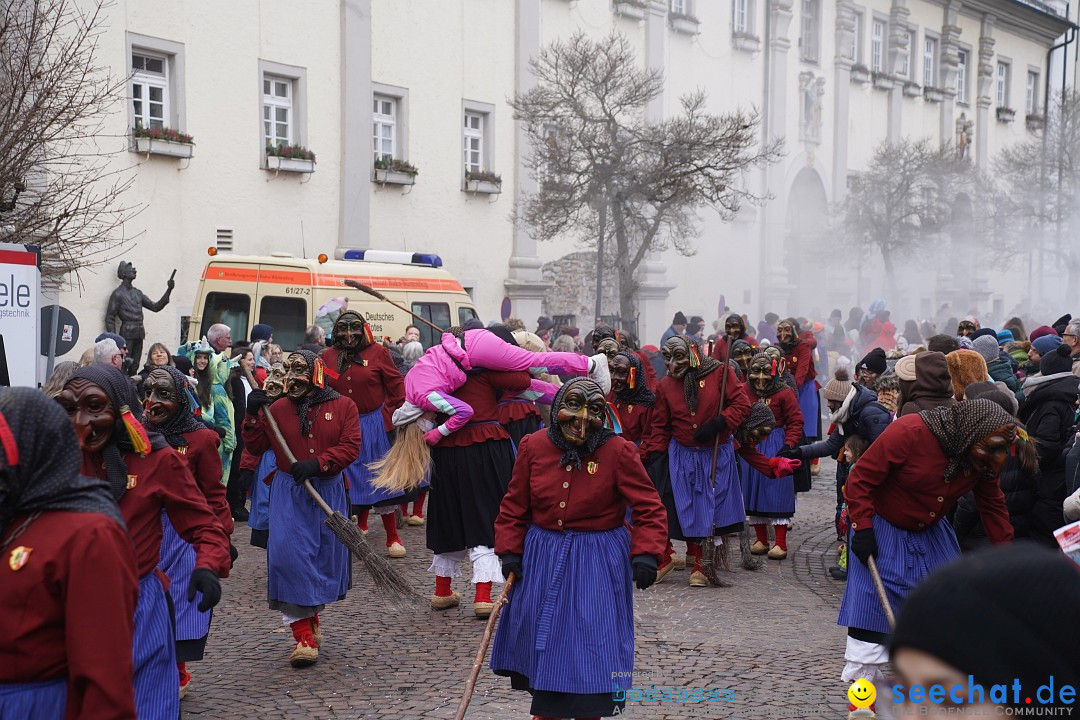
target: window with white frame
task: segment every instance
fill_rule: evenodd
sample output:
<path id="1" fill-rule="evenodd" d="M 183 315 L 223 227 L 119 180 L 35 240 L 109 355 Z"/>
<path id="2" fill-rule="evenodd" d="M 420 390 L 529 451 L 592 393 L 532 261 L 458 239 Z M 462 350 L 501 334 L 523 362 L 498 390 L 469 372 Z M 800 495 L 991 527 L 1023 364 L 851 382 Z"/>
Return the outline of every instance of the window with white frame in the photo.
<path id="1" fill-rule="evenodd" d="M 689 0 L 670 0 L 669 6 L 672 13 L 683 15 L 689 14 Z"/>
<path id="2" fill-rule="evenodd" d="M 1027 114 L 1035 114 L 1037 110 L 1037 105 L 1039 81 L 1039 72 L 1029 70 L 1027 74 L 1026 85 L 1025 110 Z"/>
<path id="3" fill-rule="evenodd" d="M 137 50 L 132 52 L 131 61 L 132 76 L 131 87 L 132 116 L 135 128 L 161 128 L 170 125 L 168 57 Z"/>
<path id="4" fill-rule="evenodd" d="M 957 102 L 963 104 L 968 104 L 967 89 L 967 85 L 969 57 L 969 51 L 965 49 L 959 49 L 958 54 L 957 75 L 956 84 Z"/>
<path id="5" fill-rule="evenodd" d="M 292 79 L 263 73 L 263 115 L 264 145 L 269 146 L 290 145 L 294 143 L 294 128 L 295 124 L 294 109 L 294 89 Z"/>
<path id="6" fill-rule="evenodd" d="M 854 16 L 855 21 L 854 34 L 854 40 L 852 45 L 850 58 L 856 63 L 860 64 L 864 62 L 865 51 L 864 50 L 865 16 L 863 12 L 856 12 Z"/>
<path id="7" fill-rule="evenodd" d="M 1009 94 L 1010 66 L 1007 62 L 999 61 L 996 67 L 996 107 L 1001 108 L 1005 108 L 1009 107 Z"/>
<path id="8" fill-rule="evenodd" d="M 821 9 L 820 0 L 802 0 L 801 11 L 801 57 L 803 61 L 816 63 L 819 59 L 820 49 L 820 31 Z"/>
<path id="9" fill-rule="evenodd" d="M 373 98 L 373 161 L 388 160 L 395 158 L 397 134 L 397 103 L 395 98 L 376 94 Z"/>
<path id="10" fill-rule="evenodd" d="M 464 163 L 466 171 L 474 173 L 485 169 L 484 144 L 485 122 L 485 116 L 481 113 L 466 111 L 462 114 L 464 119 L 463 128 Z"/>
<path id="11" fill-rule="evenodd" d="M 936 38 L 925 36 L 923 43 L 923 85 L 926 87 L 936 87 L 936 81 L 937 77 L 936 73 L 937 67 L 938 41 Z"/>
<path id="12" fill-rule="evenodd" d="M 878 73 L 884 72 L 885 68 L 885 52 L 886 22 L 879 19 L 874 19 L 872 23 L 871 40 L 871 70 Z"/>
<path id="13" fill-rule="evenodd" d="M 733 0 L 732 5 L 732 27 L 734 33 L 748 34 L 751 32 L 750 25 L 749 5 L 751 0 Z"/>

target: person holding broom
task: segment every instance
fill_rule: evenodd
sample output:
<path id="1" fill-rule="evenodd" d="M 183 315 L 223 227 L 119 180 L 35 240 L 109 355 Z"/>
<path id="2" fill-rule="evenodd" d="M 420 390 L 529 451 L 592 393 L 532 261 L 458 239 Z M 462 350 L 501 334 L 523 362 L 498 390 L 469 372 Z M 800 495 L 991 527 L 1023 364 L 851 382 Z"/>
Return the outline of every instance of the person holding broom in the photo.
<path id="1" fill-rule="evenodd" d="M 593 718 L 620 714 L 626 702 L 617 698 L 632 686 L 634 650 L 633 585 L 646 590 L 656 579 L 658 563 L 667 550 L 666 512 L 637 455 L 636 445 L 611 432 L 604 390 L 588 378 L 573 378 L 555 396 L 548 429 L 524 437 L 495 526 L 495 548 L 502 562 L 502 574 L 518 578 L 495 635 L 490 667 L 496 674 L 510 677 L 513 688 L 532 693 L 531 713 L 536 718 Z M 627 506 L 631 509 L 632 529 L 625 524 Z"/>
<path id="2" fill-rule="evenodd" d="M 325 385 L 323 362 L 311 351 L 302 350 L 289 355 L 285 362 L 285 395 L 271 404 L 264 390 L 254 390 L 249 394 L 243 432 L 244 443 L 255 456 L 273 448 L 278 468 L 270 487 L 269 524 L 275 530 L 269 534 L 267 545 L 268 607 L 282 613 L 283 623 L 290 626 L 296 646 L 289 659 L 293 667 L 305 667 L 316 663 L 322 636 L 318 614 L 329 603 L 345 598 L 351 579 L 350 551 L 323 522 L 324 515 L 303 486 L 307 479 L 332 509 L 343 513 L 349 510 L 343 473 L 360 455 L 361 431 L 356 404 Z M 268 427 L 263 414 L 270 413 L 281 431 L 280 441 Z M 288 463 L 291 454 L 297 462 Z"/>
<path id="3" fill-rule="evenodd" d="M 837 624 L 848 628 L 843 681 L 851 683 L 861 678 L 876 684 L 883 683 L 882 666 L 888 661 L 887 634 L 890 630 L 888 618 L 872 582 L 869 560 L 874 558 L 892 608 L 897 612 L 916 585 L 936 568 L 960 557 L 960 550 L 954 532 L 944 519 L 963 495 L 971 490 L 991 543 L 1010 543 L 1014 534 L 997 476 L 1014 443 L 1022 460 L 1034 468 L 1038 461 L 1033 447 L 1010 414 L 990 400 L 978 399 L 903 416 L 892 422 L 852 468 L 844 489 L 850 521 L 848 575 Z"/>

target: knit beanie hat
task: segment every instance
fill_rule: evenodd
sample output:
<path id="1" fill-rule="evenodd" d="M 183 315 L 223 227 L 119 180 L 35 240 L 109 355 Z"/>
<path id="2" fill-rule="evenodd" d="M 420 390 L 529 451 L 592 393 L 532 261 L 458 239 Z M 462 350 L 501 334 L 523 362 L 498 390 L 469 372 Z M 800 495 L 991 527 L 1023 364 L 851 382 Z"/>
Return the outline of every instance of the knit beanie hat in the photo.
<path id="1" fill-rule="evenodd" d="M 1009 342 L 1014 342 L 1016 339 L 1012 330 L 1008 329 L 1005 329 L 998 331 L 996 336 L 999 344 L 1003 344 Z"/>
<path id="2" fill-rule="evenodd" d="M 894 370 L 898 379 L 904 381 L 914 381 L 916 378 L 916 359 L 914 355 L 907 355 L 897 361 Z"/>
<path id="3" fill-rule="evenodd" d="M 986 336 L 990 336 L 996 340 L 997 336 L 997 332 L 993 329 L 984 327 L 977 330 L 969 336 L 973 341 L 980 337 Z"/>
<path id="4" fill-rule="evenodd" d="M 684 325 L 688 324 L 687 318 L 681 311 L 677 311 L 674 316 L 671 325 Z"/>
<path id="5" fill-rule="evenodd" d="M 971 349 L 981 355 L 988 364 L 998 358 L 999 348 L 997 341 L 996 336 L 984 335 L 973 340 Z"/>
<path id="6" fill-rule="evenodd" d="M 865 369 L 880 375 L 886 371 L 887 367 L 887 362 L 885 353 L 882 348 L 874 348 L 864 356 L 857 366 L 857 370 Z"/>
<path id="7" fill-rule="evenodd" d="M 834 374 L 834 378 L 824 385 L 823 394 L 826 400 L 841 401 L 845 400 L 852 387 L 852 383 L 850 377 L 846 368 L 837 368 Z"/>
<path id="8" fill-rule="evenodd" d="M 1042 356 L 1040 363 L 1040 372 L 1044 376 L 1060 373 L 1070 372 L 1072 368 L 1071 349 L 1069 346 L 1062 344 L 1052 351 Z"/>
<path id="9" fill-rule="evenodd" d="M 1057 335 L 1056 331 L 1050 326 L 1043 325 L 1036 328 L 1029 334 L 1029 340 L 1032 342 L 1044 336 Z"/>
<path id="10" fill-rule="evenodd" d="M 1041 336 L 1031 342 L 1031 347 L 1035 349 L 1040 356 L 1044 356 L 1054 351 L 1054 349 L 1061 345 L 1062 341 L 1061 337 L 1051 332 L 1050 334 Z"/>
<path id="11" fill-rule="evenodd" d="M 982 686 L 988 702 L 991 686 L 1021 684 L 1016 703 L 1023 708 L 1027 697 L 1045 707 L 1062 707 L 1058 690 L 1067 684 L 1075 688 L 1080 681 L 1080 624 L 1075 621 L 1076 608 L 1080 607 L 1080 575 L 1075 564 L 1060 553 L 1022 542 L 983 550 L 934 571 L 911 592 L 900 613 L 891 644 L 893 659 L 901 648 L 919 649 L 950 665 Z M 1040 686 L 1048 685 L 1053 675 L 1053 698 L 1037 697 Z M 1009 691 L 1006 705 L 1015 699 Z"/>
<path id="12" fill-rule="evenodd" d="M 954 392 L 954 397 L 958 402 L 964 400 L 964 389 L 973 382 L 988 380 L 988 372 L 986 362 L 980 354 L 972 350 L 960 349 L 948 354 L 946 358 Z"/>
<path id="13" fill-rule="evenodd" d="M 270 325 L 263 323 L 253 325 L 251 332 L 251 342 L 254 343 L 261 340 L 268 342 L 271 338 L 273 333 L 273 329 Z"/>

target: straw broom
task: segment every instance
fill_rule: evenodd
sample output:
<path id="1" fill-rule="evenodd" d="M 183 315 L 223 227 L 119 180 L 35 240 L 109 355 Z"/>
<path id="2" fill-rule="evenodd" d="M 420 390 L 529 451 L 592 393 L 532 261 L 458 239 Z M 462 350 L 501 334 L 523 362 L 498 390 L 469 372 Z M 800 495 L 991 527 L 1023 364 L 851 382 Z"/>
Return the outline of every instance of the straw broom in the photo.
<path id="1" fill-rule="evenodd" d="M 386 558 L 373 552 L 357 526 L 344 517 L 341 513 L 332 509 L 314 488 L 309 480 L 304 480 L 303 486 L 312 499 L 327 516 L 325 523 L 339 541 L 347 547 L 352 555 L 363 563 L 378 590 L 399 600 L 415 603 L 423 599 L 411 586 L 405 578 Z M 290 465 L 295 464 L 297 459 L 285 441 L 269 407 L 264 407 L 263 416 L 272 435 L 283 450 Z M 248 368 L 241 366 L 251 388 L 259 388 Z"/>
<path id="2" fill-rule="evenodd" d="M 508 602 L 510 591 L 516 579 L 515 573 L 510 573 L 506 580 L 504 587 L 497 599 L 485 627 L 462 697 L 453 720 L 463 720 L 468 707 L 493 634 L 497 619 L 504 605 Z"/>
<path id="3" fill-rule="evenodd" d="M 418 314 L 413 312 L 405 307 L 387 298 L 381 293 L 371 287 L 352 279 L 345 279 L 343 282 L 347 285 L 361 291 L 410 315 L 416 320 L 425 324 L 441 335 L 446 331 Z"/>

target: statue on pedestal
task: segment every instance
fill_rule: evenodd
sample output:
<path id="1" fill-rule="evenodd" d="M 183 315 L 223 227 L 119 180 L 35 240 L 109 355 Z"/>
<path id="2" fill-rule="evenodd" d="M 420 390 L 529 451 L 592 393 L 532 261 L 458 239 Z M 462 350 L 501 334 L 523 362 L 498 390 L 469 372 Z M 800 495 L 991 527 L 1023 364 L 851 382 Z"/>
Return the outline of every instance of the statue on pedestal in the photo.
<path id="1" fill-rule="evenodd" d="M 124 369 L 129 375 L 135 374 L 142 359 L 142 350 L 145 331 L 143 320 L 143 308 L 157 313 L 168 304 L 172 290 L 175 286 L 175 268 L 167 283 L 167 289 L 161 298 L 155 302 L 132 285 L 136 275 L 136 270 L 130 262 L 121 261 L 116 274 L 123 281 L 112 293 L 109 300 L 105 318 L 105 331 L 119 334 L 127 341 L 128 355 Z"/>

